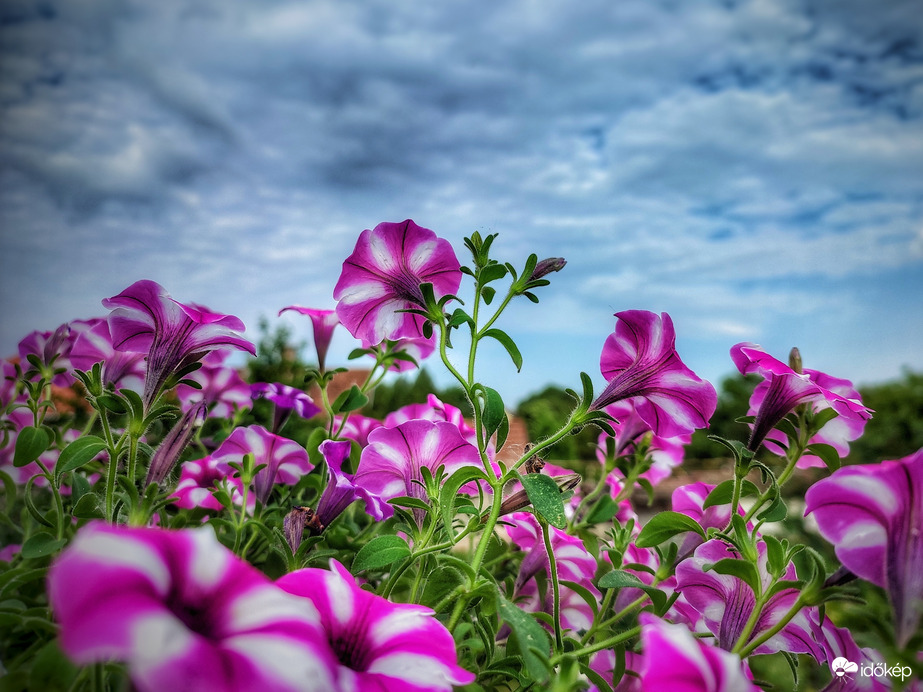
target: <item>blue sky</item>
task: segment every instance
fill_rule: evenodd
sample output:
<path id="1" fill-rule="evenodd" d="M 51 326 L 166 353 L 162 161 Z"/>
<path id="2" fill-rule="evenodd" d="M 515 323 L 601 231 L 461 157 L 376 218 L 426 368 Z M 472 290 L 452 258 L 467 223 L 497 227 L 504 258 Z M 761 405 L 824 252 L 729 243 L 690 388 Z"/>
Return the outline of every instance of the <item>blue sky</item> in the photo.
<path id="1" fill-rule="evenodd" d="M 915 1 L 882 0 L 671 2 L 640 0 L 407 3 L 238 0 L 231 1 L 7 0 L 0 7 L 0 292 L 3 303 L 0 353 L 11 355 L 26 332 L 105 313 L 99 303 L 141 277 L 160 281 L 174 297 L 240 316 L 256 338 L 258 319 L 292 303 L 332 308 L 332 287 L 361 229 L 411 218 L 452 241 L 462 258 L 461 238 L 474 230 L 498 234 L 497 251 L 517 264 L 530 252 L 569 260 L 537 305 L 513 309 L 504 325 L 521 345 L 527 364 L 517 376 L 502 350 L 486 350 L 481 365 L 483 376 L 512 402 L 552 381 L 576 388 L 580 369 L 598 376 L 599 351 L 620 309 L 667 311 L 675 321 L 679 354 L 698 374 L 715 381 L 734 370 L 727 351 L 737 341 L 756 341 L 781 358 L 797 344 L 807 365 L 863 384 L 895 378 L 904 366 L 923 371 L 923 17 Z M 334 341 L 333 362 L 341 362 L 354 345 L 343 330 Z M 309 338 L 307 320 L 284 316 L 299 338 Z"/>

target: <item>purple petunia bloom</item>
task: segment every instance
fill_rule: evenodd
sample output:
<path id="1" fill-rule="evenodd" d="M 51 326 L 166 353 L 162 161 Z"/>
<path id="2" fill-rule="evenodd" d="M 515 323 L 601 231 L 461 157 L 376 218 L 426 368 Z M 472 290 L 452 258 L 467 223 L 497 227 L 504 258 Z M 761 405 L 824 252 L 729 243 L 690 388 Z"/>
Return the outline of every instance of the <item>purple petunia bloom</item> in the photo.
<path id="1" fill-rule="evenodd" d="M 326 357 L 335 327 L 341 322 L 334 310 L 318 309 L 293 305 L 281 309 L 278 314 L 291 310 L 307 316 L 311 319 L 316 353 L 318 358 L 318 368 L 321 372 L 325 372 L 325 365 Z"/>
<path id="2" fill-rule="evenodd" d="M 147 369 L 144 392 L 144 400 L 147 407 L 151 404 L 171 375 L 202 359 L 205 354 L 215 349 L 232 348 L 246 351 L 256 356 L 254 345 L 239 334 L 245 327 L 239 319 L 233 316 L 214 313 L 201 306 L 180 303 L 171 298 L 162 286 L 150 280 L 139 280 L 119 294 L 102 301 L 103 306 L 110 309 L 108 322 L 114 348 L 119 351 L 147 353 Z"/>
<path id="3" fill-rule="evenodd" d="M 421 284 L 431 282 L 436 298 L 456 293 L 461 281 L 460 265 L 449 242 L 436 236 L 433 231 L 419 226 L 410 220 L 399 223 L 380 223 L 372 230 L 363 230 L 352 253 L 344 262 L 342 272 L 334 290 L 334 299 L 338 301 L 336 310 L 341 322 L 354 337 L 375 345 L 387 339 L 422 336 L 423 317 L 402 310 L 425 308 Z"/>
<path id="4" fill-rule="evenodd" d="M 671 507 L 673 511 L 686 515 L 696 521 L 706 532 L 710 528 L 724 529 L 729 523 L 731 516 L 731 508 L 730 503 L 712 506 L 704 508 L 705 501 L 709 494 L 716 486 L 701 482 L 697 482 L 676 488 L 671 497 Z M 706 541 L 698 532 L 690 531 L 683 534 L 676 560 L 680 561 L 691 555 L 698 546 Z M 740 506 L 737 511 L 741 516 L 745 516 L 747 512 Z"/>
<path id="5" fill-rule="evenodd" d="M 553 595 L 551 583 L 545 581 L 545 593 L 539 593 L 538 583 L 535 578 L 538 573 L 550 574 L 550 564 L 541 528 L 532 513 L 518 512 L 505 518 L 510 524 L 506 529 L 511 541 L 525 553 L 515 585 L 514 596 L 520 606 L 531 612 L 553 613 Z M 581 585 L 600 600 L 601 594 L 592 583 L 597 564 L 595 558 L 586 550 L 581 539 L 549 526 L 551 547 L 555 557 L 559 581 L 570 581 Z M 562 584 L 560 588 L 560 610 L 562 623 L 565 627 L 577 630 L 586 630 L 591 626 L 593 619 L 593 610 L 577 592 Z"/>
<path id="6" fill-rule="evenodd" d="M 385 512 L 385 504 L 381 498 L 355 483 L 355 476 L 344 471 L 343 466 L 350 456 L 351 446 L 350 441 L 339 441 L 325 440 L 319 448 L 325 459 L 328 470 L 328 480 L 317 506 L 316 514 L 323 527 L 328 527 L 353 501 L 364 500 L 366 512 L 376 520 L 383 520 Z"/>
<path id="7" fill-rule="evenodd" d="M 214 350 L 204 357 L 201 368 L 191 373 L 184 378 L 199 383 L 201 390 L 181 383 L 175 391 L 182 407 L 185 411 L 199 402 L 205 402 L 210 416 L 222 418 L 231 416 L 235 411 L 246 407 L 251 403 L 250 387 L 235 369 L 224 364 L 228 353 Z"/>
<path id="8" fill-rule="evenodd" d="M 82 528 L 67 549 L 54 562 L 47 577 L 50 605 L 60 626 L 60 646 L 79 665 L 114 660 L 125 661 L 135 689 L 147 691 L 207 689 L 216 692 L 258 690 L 319 692 L 334 689 L 337 664 L 326 640 L 317 610 L 309 601 L 292 596 L 221 545 L 210 528 L 179 531 L 108 526 L 98 522 Z"/>
<path id="9" fill-rule="evenodd" d="M 362 453 L 354 482 L 385 501 L 407 495 L 427 502 L 426 492 L 421 485 L 423 480 L 421 469 L 425 467 L 434 473 L 438 467 L 444 466 L 447 477 L 463 466 L 480 466 L 478 449 L 464 440 L 456 426 L 447 422 L 434 422 L 422 420 L 412 420 L 392 428 L 381 427 L 371 432 L 368 437 L 369 443 Z M 393 508 L 384 504 L 385 517 L 393 516 Z M 417 513 L 423 510 L 413 510 Z"/>
<path id="10" fill-rule="evenodd" d="M 858 576 L 887 590 L 894 611 L 898 644 L 905 646 L 919 626 L 923 604 L 923 482 L 923 449 L 914 454 L 896 461 L 884 461 L 879 464 L 844 467 L 814 484 L 806 493 L 806 514 L 813 514 L 821 534 L 834 545 L 837 557 L 844 566 Z"/>
<path id="11" fill-rule="evenodd" d="M 755 452 L 772 429 L 799 404 L 810 402 L 815 403 L 815 409 L 831 407 L 846 421 L 851 421 L 850 425 L 864 426 L 864 421 L 871 417 L 871 412 L 858 400 L 826 388 L 820 383 L 828 381 L 815 371 L 795 372 L 792 368 L 766 353 L 760 346 L 749 343 L 740 343 L 731 348 L 731 357 L 741 374 L 759 373 L 769 384 L 751 397 L 751 408 L 756 410 L 756 417 L 752 425 L 748 448 Z M 834 378 L 837 383 L 845 381 Z"/>
<path id="12" fill-rule="evenodd" d="M 464 438 L 473 445 L 477 445 L 476 430 L 465 420 L 463 412 L 459 408 L 443 402 L 433 394 L 427 394 L 427 402 L 418 404 L 408 404 L 386 415 L 383 423 L 385 427 L 392 428 L 411 420 L 446 421 L 456 426 Z"/>
<path id="13" fill-rule="evenodd" d="M 57 386 L 67 386 L 72 383 L 72 378 L 68 371 L 71 369 L 70 353 L 75 336 L 72 332 L 70 324 L 66 323 L 61 325 L 53 332 L 47 332 L 33 331 L 21 340 L 18 345 L 18 351 L 25 371 L 30 367 L 26 358 L 31 355 L 37 358 L 45 368 L 61 369 L 65 371 L 54 375 L 51 379 L 52 383 Z"/>
<path id="14" fill-rule="evenodd" d="M 90 370 L 95 363 L 102 362 L 102 384 L 118 389 L 123 387 L 140 392 L 143 388 L 144 373 L 143 354 L 116 350 L 113 345 L 108 323 L 105 319 L 98 318 L 90 321 L 82 328 L 75 328 L 76 334 L 70 353 L 70 361 L 74 367 L 83 370 Z"/>
<path id="15" fill-rule="evenodd" d="M 253 481 L 253 489 L 256 496 L 262 503 L 266 503 L 275 483 L 294 485 L 314 467 L 310 462 L 305 448 L 293 440 L 271 433 L 259 424 L 245 427 L 236 428 L 211 456 L 220 463 L 236 462 L 240 463 L 244 455 L 249 453 L 254 455 L 255 465 L 266 464 L 264 468 L 258 471 Z"/>
<path id="16" fill-rule="evenodd" d="M 296 412 L 301 418 L 309 419 L 322 411 L 314 402 L 308 394 L 299 389 L 279 383 L 268 383 L 260 382 L 250 385 L 250 392 L 253 400 L 263 398 L 273 403 L 274 412 L 272 430 L 277 433 L 282 428 L 292 411 Z"/>
<path id="17" fill-rule="evenodd" d="M 382 427 L 382 421 L 377 419 L 353 413 L 346 418 L 345 423 L 343 421 L 343 416 L 334 416 L 335 429 L 340 431 L 338 436 L 355 441 L 362 449 L 368 445 L 368 437 L 371 432 L 376 429 Z"/>
<path id="18" fill-rule="evenodd" d="M 832 680 L 821 692 L 881 692 L 892 689 L 890 678 L 886 677 L 858 675 L 858 670 L 849 664 L 850 662 L 858 666 L 873 666 L 886 663 L 884 659 L 876 650 L 868 648 L 860 649 L 848 629 L 836 627 L 829 618 L 825 618 L 823 625 L 817 624 L 815 628 L 815 636 L 822 645 L 827 657 L 827 663 L 831 666 Z"/>
<path id="19" fill-rule="evenodd" d="M 606 340 L 601 357 L 601 371 L 608 384 L 592 405 L 592 409 L 600 410 L 622 400 L 631 400 L 638 415 L 654 433 L 663 437 L 673 437 L 689 433 L 698 428 L 706 428 L 717 404 L 717 395 L 713 386 L 700 378 L 681 362 L 675 348 L 675 333 L 671 318 L 665 312 L 660 315 L 642 310 L 632 310 L 615 313 L 618 320 L 615 330 Z"/>
<path id="20" fill-rule="evenodd" d="M 474 675 L 458 666 L 454 639 L 448 630 L 434 617 L 431 609 L 418 605 L 393 603 L 384 598 L 359 588 L 351 574 L 338 561 L 330 560 L 331 570 L 308 568 L 289 573 L 276 582 L 281 588 L 314 604 L 318 611 L 330 645 L 338 659 L 337 686 L 339 690 L 387 692 L 449 692 L 454 685 L 464 685 L 474 681 Z"/>
<path id="21" fill-rule="evenodd" d="M 682 625 L 669 623 L 645 612 L 640 615 L 643 661 L 641 673 L 641 688 L 647 692 L 759 692 L 760 688 L 754 685 L 745 671 L 740 657 L 695 639 L 692 633 Z"/>
<path id="22" fill-rule="evenodd" d="M 184 509 L 192 509 L 199 508 L 220 511 L 225 508 L 216 498 L 214 494 L 216 487 L 220 486 L 224 488 L 235 505 L 239 506 L 243 504 L 242 484 L 241 479 L 230 474 L 227 465 L 209 456 L 201 459 L 184 462 L 180 468 L 180 476 L 173 495 L 173 504 Z M 251 512 L 254 508 L 256 499 L 253 494 L 248 494 L 247 510 Z"/>
<path id="23" fill-rule="evenodd" d="M 723 559 L 740 557 L 731 546 L 719 539 L 712 539 L 699 546 L 692 556 L 679 563 L 676 568 L 677 589 L 690 604 L 704 616 L 705 625 L 717 638 L 718 646 L 729 651 L 734 647 L 755 607 L 756 597 L 751 587 L 739 577 L 706 570 L 705 567 Z M 820 661 L 824 661 L 824 653 L 812 636 L 811 609 L 802 609 L 783 629 L 755 649 L 754 654 L 766 654 L 781 651 L 810 654 Z M 786 588 L 774 594 L 764 606 L 747 642 L 776 625 L 791 608 L 799 596 L 797 588 Z M 775 581 L 766 570 L 766 545 L 762 542 L 757 544 L 758 568 L 763 592 L 767 591 Z M 794 581 L 796 577 L 794 565 L 790 563 L 782 579 Z"/>

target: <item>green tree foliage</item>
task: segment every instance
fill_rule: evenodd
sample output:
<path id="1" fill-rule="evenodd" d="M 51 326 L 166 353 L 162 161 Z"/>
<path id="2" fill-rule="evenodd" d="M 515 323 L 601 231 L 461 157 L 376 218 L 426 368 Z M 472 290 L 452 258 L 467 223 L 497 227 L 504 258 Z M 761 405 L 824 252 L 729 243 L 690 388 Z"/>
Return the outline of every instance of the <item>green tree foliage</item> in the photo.
<path id="1" fill-rule="evenodd" d="M 539 441 L 557 432 L 561 425 L 575 407 L 575 400 L 560 387 L 550 386 L 540 392 L 525 399 L 518 405 L 517 414 L 524 420 L 531 441 Z M 590 425 L 574 435 L 568 436 L 549 449 L 545 457 L 550 460 L 595 460 L 595 447 L 600 430 Z"/>
<path id="2" fill-rule="evenodd" d="M 900 380 L 858 388 L 864 403 L 875 411 L 872 418 L 868 422 L 863 436 L 851 444 L 851 451 L 847 463 L 873 463 L 888 459 L 899 459 L 923 448 L 923 374 L 905 370 Z"/>
<path id="3" fill-rule="evenodd" d="M 306 343 L 295 344 L 291 342 L 291 331 L 284 325 L 277 326 L 274 330 L 270 330 L 269 322 L 265 317 L 261 317 L 258 325 L 260 336 L 257 346 L 257 357 L 248 363 L 248 381 L 252 383 L 257 382 L 279 383 L 303 389 L 307 364 L 301 360 L 300 354 Z"/>

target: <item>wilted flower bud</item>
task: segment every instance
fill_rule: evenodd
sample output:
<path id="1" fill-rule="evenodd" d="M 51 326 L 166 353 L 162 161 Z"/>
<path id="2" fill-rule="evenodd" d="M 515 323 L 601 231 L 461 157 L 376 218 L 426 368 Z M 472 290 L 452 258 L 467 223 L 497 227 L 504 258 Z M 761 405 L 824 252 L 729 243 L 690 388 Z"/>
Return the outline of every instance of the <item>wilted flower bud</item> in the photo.
<path id="1" fill-rule="evenodd" d="M 551 273 L 560 271 L 566 264 L 566 259 L 558 257 L 553 257 L 542 260 L 538 262 L 530 277 L 530 281 L 538 280 Z"/>
<path id="2" fill-rule="evenodd" d="M 302 542 L 304 531 L 306 527 L 311 529 L 312 534 L 319 534 L 323 531 L 323 527 L 314 511 L 310 507 L 300 506 L 296 506 L 283 518 L 283 531 L 287 542 L 293 553 L 296 553 Z"/>
<path id="3" fill-rule="evenodd" d="M 192 406 L 171 429 L 152 456 L 146 480 L 146 484 L 162 482 L 179 460 L 186 446 L 191 439 L 199 423 L 199 418 L 203 418 L 206 410 L 206 404 L 201 401 Z"/>
<path id="4" fill-rule="evenodd" d="M 793 347 L 790 352 L 789 357 L 789 366 L 796 374 L 803 374 L 803 364 L 799 349 L 797 347 Z"/>

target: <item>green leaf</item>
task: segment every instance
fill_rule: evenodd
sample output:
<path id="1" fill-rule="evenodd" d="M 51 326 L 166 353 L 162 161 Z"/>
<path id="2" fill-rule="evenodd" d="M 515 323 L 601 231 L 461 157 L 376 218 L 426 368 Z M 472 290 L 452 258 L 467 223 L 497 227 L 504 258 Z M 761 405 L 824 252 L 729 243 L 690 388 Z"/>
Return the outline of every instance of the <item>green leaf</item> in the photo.
<path id="1" fill-rule="evenodd" d="M 21 467 L 33 462 L 43 453 L 47 450 L 50 444 L 51 440 L 47 431 L 43 428 L 30 426 L 22 429 L 17 436 L 14 453 L 13 464 L 16 467 Z"/>
<path id="2" fill-rule="evenodd" d="M 501 279 L 507 274 L 507 268 L 503 264 L 493 263 L 483 268 L 479 273 L 479 278 L 482 285 Z"/>
<path id="3" fill-rule="evenodd" d="M 503 331 L 499 329 L 489 329 L 483 333 L 483 337 L 490 337 L 498 341 L 507 351 L 517 369 L 517 372 L 521 371 L 523 361 L 522 356 L 518 348 L 512 338 Z"/>
<path id="4" fill-rule="evenodd" d="M 44 557 L 55 553 L 63 547 L 66 543 L 66 539 L 58 539 L 46 532 L 38 532 L 25 541 L 22 547 L 21 553 L 23 558 L 30 559 Z"/>
<path id="5" fill-rule="evenodd" d="M 550 665 L 548 659 L 550 648 L 550 640 L 548 634 L 533 617 L 511 602 L 498 592 L 498 604 L 500 616 L 510 627 L 515 637 L 515 642 L 522 657 L 525 668 L 530 677 L 540 683 L 545 683 L 549 677 Z"/>
<path id="6" fill-rule="evenodd" d="M 806 451 L 820 458 L 832 473 L 841 467 L 841 461 L 839 455 L 834 447 L 830 445 L 821 443 L 814 443 L 806 446 Z"/>
<path id="7" fill-rule="evenodd" d="M 636 546 L 647 548 L 659 545 L 675 535 L 691 531 L 698 533 L 704 540 L 706 537 L 705 532 L 699 524 L 686 515 L 671 511 L 664 511 L 653 516 L 642 529 L 636 541 Z"/>
<path id="8" fill-rule="evenodd" d="M 612 499 L 610 495 L 603 495 L 598 503 L 594 507 L 585 520 L 590 524 L 596 524 L 610 521 L 617 513 L 619 509 L 619 505 Z"/>
<path id="9" fill-rule="evenodd" d="M 78 518 L 84 519 L 97 518 L 104 518 L 104 513 L 100 505 L 99 499 L 94 493 L 90 492 L 82 496 L 73 508 L 73 515 Z"/>
<path id="10" fill-rule="evenodd" d="M 538 473 L 520 475 L 521 482 L 534 509 L 551 525 L 559 529 L 565 529 L 567 522 L 561 493 L 557 484 L 551 477 Z"/>
<path id="11" fill-rule="evenodd" d="M 420 509 L 427 512 L 431 509 L 430 505 L 420 499 L 408 496 L 403 496 L 389 499 L 387 503 L 397 506 L 408 508 Z"/>
<path id="12" fill-rule="evenodd" d="M 455 471 L 444 483 L 440 492 L 440 507 L 444 525 L 449 534 L 454 537 L 454 532 L 451 527 L 456 513 L 455 509 L 457 496 L 461 487 L 469 482 L 477 480 L 487 480 L 484 471 L 474 466 L 464 466 Z"/>
<path id="13" fill-rule="evenodd" d="M 644 583 L 635 575 L 629 572 L 622 570 L 614 570 L 602 576 L 599 581 L 599 587 L 604 589 L 613 588 L 619 589 L 624 588 L 635 588 L 643 590 L 651 599 L 658 613 L 666 603 L 666 593 L 655 587 Z"/>
<path id="14" fill-rule="evenodd" d="M 334 413 L 344 413 L 354 411 L 360 409 L 368 403 L 368 397 L 362 393 L 358 386 L 354 384 L 350 389 L 343 392 L 337 397 L 331 407 Z"/>
<path id="15" fill-rule="evenodd" d="M 733 497 L 734 480 L 727 480 L 716 486 L 707 496 L 703 504 L 703 509 L 715 506 L 730 504 Z M 759 496 L 759 491 L 756 485 L 748 480 L 743 480 L 741 484 L 741 497 L 748 496 Z"/>
<path id="16" fill-rule="evenodd" d="M 381 535 L 374 538 L 359 550 L 352 564 L 352 572 L 378 569 L 388 566 L 399 560 L 410 556 L 411 552 L 406 542 L 397 535 Z"/>
<path id="17" fill-rule="evenodd" d="M 90 435 L 85 435 L 72 442 L 63 450 L 55 467 L 55 475 L 59 480 L 63 473 L 80 468 L 91 461 L 101 452 L 107 449 L 107 444 L 103 439 Z"/>
<path id="18" fill-rule="evenodd" d="M 712 564 L 704 567 L 705 571 L 714 571 L 718 573 L 737 577 L 746 583 L 750 587 L 754 594 L 759 594 L 761 591 L 760 579 L 756 568 L 754 564 L 744 560 L 733 558 L 726 558 Z"/>
<path id="19" fill-rule="evenodd" d="M 487 387 L 482 387 L 484 398 L 484 405 L 483 426 L 484 424 L 487 440 L 497 431 L 506 415 L 505 407 L 502 399 L 499 393 L 494 389 Z"/>

